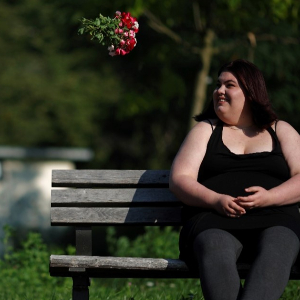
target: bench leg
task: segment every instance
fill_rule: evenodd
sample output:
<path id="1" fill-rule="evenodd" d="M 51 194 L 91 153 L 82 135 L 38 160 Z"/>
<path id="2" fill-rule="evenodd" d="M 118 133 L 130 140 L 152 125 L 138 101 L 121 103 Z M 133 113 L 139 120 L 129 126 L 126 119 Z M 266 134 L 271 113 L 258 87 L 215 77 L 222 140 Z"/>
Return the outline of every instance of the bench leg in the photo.
<path id="1" fill-rule="evenodd" d="M 72 278 L 73 280 L 73 281 L 72 300 L 89 300 L 89 293 L 90 279 L 87 277 L 81 277 L 77 276 Z"/>

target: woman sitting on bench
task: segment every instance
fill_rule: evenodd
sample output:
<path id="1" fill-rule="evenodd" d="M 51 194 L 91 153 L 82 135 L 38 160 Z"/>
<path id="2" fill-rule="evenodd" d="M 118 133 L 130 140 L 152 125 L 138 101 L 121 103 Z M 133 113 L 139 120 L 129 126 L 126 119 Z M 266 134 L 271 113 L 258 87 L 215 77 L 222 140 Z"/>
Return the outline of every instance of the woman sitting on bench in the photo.
<path id="1" fill-rule="evenodd" d="M 222 66 L 218 74 L 218 80 L 213 95 L 213 99 L 207 111 L 195 118 L 198 122 L 185 139 L 173 163 L 170 178 L 170 189 L 184 204 L 184 218 L 185 222 L 180 235 L 180 257 L 192 268 L 197 267 L 205 300 L 276 300 L 280 298 L 289 279 L 290 271 L 298 255 L 300 232 L 300 217 L 297 204 L 300 200 L 300 137 L 296 130 L 286 122 L 279 120 L 271 107 L 262 73 L 254 64 L 244 60 L 236 60 Z M 242 288 L 236 266 L 236 261 L 242 257 L 252 264 Z"/>

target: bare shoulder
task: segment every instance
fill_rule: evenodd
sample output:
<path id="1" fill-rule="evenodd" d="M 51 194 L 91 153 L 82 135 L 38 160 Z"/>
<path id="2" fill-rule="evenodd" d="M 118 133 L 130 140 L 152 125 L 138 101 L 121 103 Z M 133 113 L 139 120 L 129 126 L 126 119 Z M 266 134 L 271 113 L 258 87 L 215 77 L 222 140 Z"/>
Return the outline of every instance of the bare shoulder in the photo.
<path id="1" fill-rule="evenodd" d="M 287 122 L 280 120 L 279 120 L 276 125 L 276 133 L 280 141 L 286 141 L 292 138 L 294 141 L 295 139 L 300 141 L 300 137 L 298 132 L 297 132 L 293 126 L 292 126 Z"/>
<path id="2" fill-rule="evenodd" d="M 199 137 L 201 136 L 203 142 L 203 139 L 209 138 L 212 133 L 214 129 L 216 124 L 215 120 L 203 120 L 198 123 L 192 128 L 187 136 L 187 138 L 191 137 L 195 137 L 195 136 Z"/>
<path id="3" fill-rule="evenodd" d="M 277 122 L 276 129 L 278 130 L 286 128 L 290 128 L 295 129 L 287 122 L 282 120 L 278 120 Z"/>
<path id="4" fill-rule="evenodd" d="M 218 119 L 209 119 L 201 121 L 198 123 L 193 127 L 201 128 L 205 130 L 205 129 L 210 128 L 210 130 L 211 130 L 213 126 L 213 130 L 214 129 L 218 122 Z"/>
<path id="5" fill-rule="evenodd" d="M 208 119 L 201 122 L 204 122 L 210 125 L 211 127 L 212 125 L 214 129 L 218 122 L 218 119 Z"/>
<path id="6" fill-rule="evenodd" d="M 290 169 L 291 176 L 293 176 L 300 173 L 300 136 L 298 132 L 288 123 L 284 121 L 278 121 L 277 124 L 276 129 L 276 133 L 280 143 L 283 154 L 285 158 Z"/>
<path id="7" fill-rule="evenodd" d="M 186 137 L 179 150 L 173 162 L 171 170 L 171 177 L 174 178 L 174 176 L 185 174 L 191 176 L 196 179 L 201 163 L 206 152 L 208 142 L 212 133 L 212 129 L 211 125 L 209 121 L 201 121 L 194 126 L 190 131 Z"/>
<path id="8" fill-rule="evenodd" d="M 207 121 L 201 121 L 194 126 L 187 135 L 181 146 L 178 154 L 180 155 L 184 153 L 186 160 L 189 156 L 191 158 L 194 154 L 200 157 L 198 153 L 205 153 L 207 145 L 213 131 L 212 128 L 211 124 Z"/>
<path id="9" fill-rule="evenodd" d="M 213 131 L 212 126 L 209 121 L 201 121 L 194 126 L 187 135 L 185 139 L 180 148 L 179 154 L 187 151 L 189 154 L 194 151 L 197 152 L 201 151 L 201 148 L 204 152 L 206 149 L 207 144 Z"/>

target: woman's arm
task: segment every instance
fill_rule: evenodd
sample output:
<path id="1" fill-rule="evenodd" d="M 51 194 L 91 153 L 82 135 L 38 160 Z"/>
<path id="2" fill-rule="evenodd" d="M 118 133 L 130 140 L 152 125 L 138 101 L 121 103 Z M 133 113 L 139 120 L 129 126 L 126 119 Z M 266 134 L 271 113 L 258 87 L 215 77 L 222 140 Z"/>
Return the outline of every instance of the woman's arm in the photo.
<path id="1" fill-rule="evenodd" d="M 290 170 L 291 178 L 278 186 L 266 191 L 264 188 L 256 186 L 247 188 L 246 192 L 254 193 L 253 195 L 242 197 L 238 197 L 237 200 L 240 205 L 247 209 L 257 207 L 262 207 L 274 205 L 279 206 L 296 203 L 300 201 L 300 137 L 297 131 L 289 124 L 283 121 L 279 121 L 277 124 L 276 132 L 281 145 L 282 151 Z"/>
<path id="2" fill-rule="evenodd" d="M 169 186 L 171 191 L 183 202 L 188 205 L 214 209 L 223 214 L 230 216 L 236 216 L 245 213 L 245 210 L 236 203 L 235 202 L 233 197 L 219 194 L 211 190 L 200 184 L 197 180 L 199 169 L 206 152 L 207 144 L 212 132 L 211 125 L 207 122 L 204 121 L 197 124 L 190 132 L 187 136 L 175 158 L 171 169 Z"/>

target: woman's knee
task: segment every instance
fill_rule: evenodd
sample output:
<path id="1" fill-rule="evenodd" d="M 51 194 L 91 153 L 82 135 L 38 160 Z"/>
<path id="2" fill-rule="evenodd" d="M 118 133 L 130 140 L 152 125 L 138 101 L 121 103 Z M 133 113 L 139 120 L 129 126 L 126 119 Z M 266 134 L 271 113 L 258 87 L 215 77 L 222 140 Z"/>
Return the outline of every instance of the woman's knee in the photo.
<path id="1" fill-rule="evenodd" d="M 227 256 L 229 255 L 233 256 L 236 260 L 239 256 L 242 250 L 242 245 L 233 235 L 228 232 L 224 230 L 218 229 L 207 229 L 199 234 L 196 238 L 194 242 L 194 252 L 197 256 L 197 253 L 201 253 L 201 255 L 214 255 L 217 253 L 222 255 L 223 254 Z"/>
<path id="2" fill-rule="evenodd" d="M 286 227 L 282 226 L 274 226 L 264 230 L 261 234 L 258 252 L 265 251 L 275 256 L 277 255 L 280 259 L 282 257 L 293 258 L 293 262 L 294 262 L 299 252 L 300 244 L 298 236 L 290 229 Z"/>

